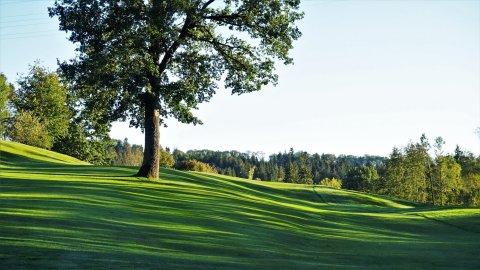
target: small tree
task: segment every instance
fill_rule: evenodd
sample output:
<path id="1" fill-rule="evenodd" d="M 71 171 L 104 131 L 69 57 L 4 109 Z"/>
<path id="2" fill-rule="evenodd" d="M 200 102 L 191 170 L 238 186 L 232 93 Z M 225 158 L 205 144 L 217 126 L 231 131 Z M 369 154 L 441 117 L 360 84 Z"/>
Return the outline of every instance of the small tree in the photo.
<path id="1" fill-rule="evenodd" d="M 42 67 L 36 62 L 30 69 L 28 74 L 22 77 L 17 81 L 20 87 L 14 91 L 12 102 L 16 111 L 29 111 L 44 124 L 48 131 L 49 135 L 55 139 L 66 136 L 71 115 L 70 109 L 67 104 L 67 88 L 62 84 L 58 75 L 54 72 L 49 72 L 46 68 Z"/>
<path id="2" fill-rule="evenodd" d="M 2 73 L 0 73 L 0 137 L 4 137 L 6 135 L 5 133 L 7 124 L 11 116 L 10 112 L 7 107 L 7 104 L 10 97 L 14 89 L 13 85 L 8 83 L 7 80 L 6 76 Z"/>
<path id="3" fill-rule="evenodd" d="M 475 206 L 480 206 L 480 173 L 468 173 L 462 177 L 463 183 L 462 195 L 461 199 L 464 203 Z"/>
<path id="4" fill-rule="evenodd" d="M 299 171 L 299 183 L 308 184 L 313 184 L 312 168 L 310 163 L 308 161 L 310 157 L 307 152 L 303 152 L 298 153 L 299 157 L 299 164 L 300 162 Z"/>
<path id="5" fill-rule="evenodd" d="M 253 177 L 255 172 L 256 166 L 251 166 L 248 171 L 248 178 L 246 179 L 253 180 Z"/>
<path id="6" fill-rule="evenodd" d="M 167 151 L 162 148 L 160 148 L 160 152 L 161 152 L 159 156 L 160 156 L 159 165 L 160 167 L 169 168 L 173 167 L 175 163 L 174 157 Z"/>
<path id="7" fill-rule="evenodd" d="M 420 143 L 415 144 L 411 143 L 405 149 L 404 169 L 405 168 L 403 181 L 401 183 L 402 193 L 402 197 L 409 200 L 413 200 L 419 202 L 426 202 L 428 198 L 428 179 L 429 169 L 428 164 L 432 162 L 426 148 Z"/>
<path id="8" fill-rule="evenodd" d="M 403 193 L 402 185 L 404 181 L 405 175 L 405 157 L 402 153 L 400 149 L 394 147 L 392 152 L 389 157 L 386 161 L 385 170 L 381 180 L 383 183 L 382 189 L 378 191 L 381 193 L 386 194 L 390 196 L 394 196 L 401 197 Z"/>
<path id="9" fill-rule="evenodd" d="M 461 169 L 460 165 L 456 162 L 454 158 L 450 156 L 437 156 L 436 163 L 434 169 L 435 188 L 436 190 L 435 195 L 436 197 L 434 202 L 440 205 L 450 204 L 454 204 L 458 203 L 457 199 L 462 189 Z"/>
<path id="10" fill-rule="evenodd" d="M 320 181 L 320 185 L 322 185 L 338 189 L 341 189 L 342 185 L 342 181 L 340 179 L 332 178 L 326 178 Z"/>
<path id="11" fill-rule="evenodd" d="M 299 170 L 298 165 L 294 162 L 290 162 L 289 161 L 288 166 L 285 171 L 285 182 L 290 183 L 298 183 L 300 180 Z"/>
<path id="12" fill-rule="evenodd" d="M 32 112 L 28 111 L 23 112 L 17 112 L 14 122 L 11 129 L 8 134 L 10 138 L 14 141 L 25 144 L 42 148 L 46 149 L 50 149 L 52 145 L 53 141 L 53 137 L 49 135 L 46 125 L 43 124 L 38 117 L 34 116 Z"/>

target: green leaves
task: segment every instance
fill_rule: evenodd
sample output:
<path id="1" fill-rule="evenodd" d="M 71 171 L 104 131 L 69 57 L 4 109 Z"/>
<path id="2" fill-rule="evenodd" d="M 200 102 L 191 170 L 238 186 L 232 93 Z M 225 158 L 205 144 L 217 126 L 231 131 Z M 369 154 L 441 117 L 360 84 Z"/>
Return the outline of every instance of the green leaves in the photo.
<path id="1" fill-rule="evenodd" d="M 223 85 L 237 95 L 260 90 L 262 86 L 277 82 L 274 66 L 275 60 L 281 60 L 288 65 L 293 60 L 287 55 L 294 41 L 301 35 L 293 23 L 304 15 L 298 11 L 300 1 L 282 0 L 227 0 L 223 1 L 207 0 L 199 1 L 175 0 L 168 1 L 156 0 L 145 1 L 139 0 L 56 0 L 54 6 L 49 9 L 49 16 L 59 16 L 60 30 L 70 32 L 70 40 L 77 44 L 77 58 L 60 64 L 60 69 L 68 80 L 73 82 L 73 91 L 78 93 L 83 106 L 88 113 L 95 116 L 96 122 L 104 122 L 130 119 L 130 124 L 137 127 L 156 127 L 145 129 L 146 141 L 152 142 L 145 146 L 145 161 L 138 175 L 156 178 L 158 174 L 158 155 L 149 150 L 159 148 L 158 135 L 158 124 L 163 123 L 165 118 L 172 117 L 184 123 L 202 124 L 191 110 L 197 108 L 199 103 L 208 102 L 215 93 L 224 75 Z"/>
<path id="2" fill-rule="evenodd" d="M 49 132 L 47 128 L 48 123 L 43 122 L 40 118 L 36 116 L 30 111 L 22 111 L 17 113 L 15 120 L 9 132 L 9 136 L 13 141 L 29 145 L 46 149 L 50 149 L 53 143 L 53 138 Z"/>
<path id="3" fill-rule="evenodd" d="M 10 112 L 7 107 L 9 100 L 14 89 L 13 85 L 8 83 L 7 80 L 6 76 L 2 73 L 0 73 L 0 137 L 4 135 L 4 133 L 6 130 L 6 125 L 9 120 L 11 116 Z"/>
<path id="4" fill-rule="evenodd" d="M 238 0 L 218 1 L 211 0 L 195 1 L 178 0 L 166 1 L 153 0 L 149 1 L 132 0 L 128 1 L 96 0 L 79 1 L 71 0 L 57 0 L 49 12 L 50 16 L 58 16 L 61 30 L 69 32 L 71 41 L 77 44 L 77 58 L 61 64 L 60 68 L 68 78 L 74 82 L 87 108 L 101 112 L 102 117 L 110 121 L 131 118 L 134 126 L 142 126 L 143 118 L 142 110 L 143 94 L 149 92 L 154 94 L 163 118 L 172 117 L 186 123 L 201 123 L 191 112 L 200 103 L 209 101 L 221 82 L 236 95 L 260 90 L 264 85 L 277 83 L 274 64 L 277 59 L 287 64 L 293 63 L 288 54 L 292 47 L 292 42 L 300 37 L 301 33 L 294 24 L 304 15 L 298 11 L 300 1 L 280 0 L 242 1 Z"/>
<path id="5" fill-rule="evenodd" d="M 18 80 L 19 88 L 15 90 L 12 99 L 12 103 L 17 111 L 28 111 L 38 118 L 40 122 L 44 124 L 48 130 L 49 135 L 55 139 L 65 136 L 67 132 L 69 120 L 71 116 L 70 111 L 67 105 L 67 90 L 60 80 L 59 76 L 55 72 L 51 72 L 36 63 L 30 67 L 29 73 Z"/>

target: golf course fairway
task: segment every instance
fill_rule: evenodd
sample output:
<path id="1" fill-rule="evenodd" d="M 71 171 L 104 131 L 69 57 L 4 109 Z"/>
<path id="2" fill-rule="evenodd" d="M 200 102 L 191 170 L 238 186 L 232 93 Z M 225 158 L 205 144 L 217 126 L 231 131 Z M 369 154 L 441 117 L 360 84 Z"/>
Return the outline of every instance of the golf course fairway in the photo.
<path id="1" fill-rule="evenodd" d="M 480 209 L 455 207 L 441 208 L 357 192 L 331 189 L 327 187 L 269 182 L 254 181 L 220 175 L 161 169 L 161 180 L 155 181 L 134 177 L 137 168 L 93 166 L 68 156 L 16 143 L 0 141 L 0 268 L 5 269 L 480 269 Z"/>

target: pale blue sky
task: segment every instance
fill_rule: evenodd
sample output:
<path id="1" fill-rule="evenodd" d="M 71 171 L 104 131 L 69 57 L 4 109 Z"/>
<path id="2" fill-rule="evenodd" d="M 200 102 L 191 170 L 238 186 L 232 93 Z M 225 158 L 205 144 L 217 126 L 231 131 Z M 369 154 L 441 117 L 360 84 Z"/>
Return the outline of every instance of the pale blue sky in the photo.
<path id="1" fill-rule="evenodd" d="M 303 2 L 302 7 L 306 14 L 304 20 L 298 24 L 303 33 L 292 52 L 296 64 L 292 66 L 278 66 L 279 82 L 278 87 L 268 86 L 261 91 L 242 96 L 232 96 L 222 88 L 209 103 L 202 104 L 197 114 L 205 122 L 203 126 L 184 125 L 172 120 L 167 121 L 169 127 L 161 130 L 161 145 L 184 150 L 195 149 L 262 151 L 268 154 L 292 148 L 311 152 L 361 155 L 366 154 L 389 155 L 393 146 L 402 146 L 426 133 L 432 139 L 441 135 L 446 141 L 446 150 L 452 152 L 456 144 L 478 154 L 480 149 L 479 138 L 474 132 L 480 124 L 480 0 L 413 0 L 409 1 L 391 0 L 364 1 L 360 0 L 310 1 Z M 0 0 L 0 70 L 13 82 L 17 77 L 16 73 L 25 73 L 29 64 L 38 59 L 53 70 L 56 66 L 56 59 L 66 60 L 74 55 L 73 46 L 65 38 L 65 34 L 57 31 L 57 20 L 48 18 L 46 9 L 54 0 Z M 111 137 L 118 138 L 128 137 L 130 142 L 141 144 L 144 136 L 137 130 L 128 128 L 128 124 L 114 124 Z"/>

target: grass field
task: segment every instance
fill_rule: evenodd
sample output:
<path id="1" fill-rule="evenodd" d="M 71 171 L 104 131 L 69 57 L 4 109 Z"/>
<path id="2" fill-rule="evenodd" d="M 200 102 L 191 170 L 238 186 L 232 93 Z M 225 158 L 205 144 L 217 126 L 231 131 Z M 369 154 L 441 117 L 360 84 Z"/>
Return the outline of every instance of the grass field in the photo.
<path id="1" fill-rule="evenodd" d="M 324 187 L 252 181 L 218 175 L 161 169 L 161 181 L 155 182 L 133 176 L 136 168 L 91 166 L 70 157 L 22 145 L 0 141 L 0 268 L 5 269 L 202 269 L 480 269 L 480 209 L 468 208 L 437 208 L 355 192 L 335 190 Z"/>

